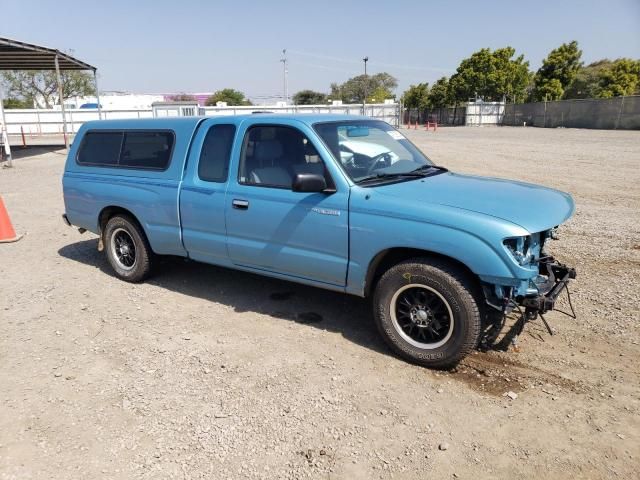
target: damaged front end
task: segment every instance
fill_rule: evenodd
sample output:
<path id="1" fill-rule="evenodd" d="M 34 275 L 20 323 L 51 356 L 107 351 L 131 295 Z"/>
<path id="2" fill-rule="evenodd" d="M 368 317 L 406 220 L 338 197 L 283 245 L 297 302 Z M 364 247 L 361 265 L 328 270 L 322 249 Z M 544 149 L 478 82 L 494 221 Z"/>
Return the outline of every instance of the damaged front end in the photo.
<path id="1" fill-rule="evenodd" d="M 549 240 L 557 239 L 557 228 L 544 231 L 527 236 L 508 238 L 503 241 L 503 245 L 508 254 L 517 265 L 520 271 L 525 273 L 528 279 L 515 281 L 512 285 L 483 284 L 486 301 L 490 307 L 501 312 L 503 317 L 515 310 L 520 313 L 519 330 L 514 338 L 520 333 L 526 322 L 540 317 L 552 336 L 552 331 L 543 315 L 554 308 L 561 293 L 566 292 L 571 312 L 559 312 L 575 318 L 574 312 L 568 287 L 569 281 L 576 278 L 576 270 L 559 262 L 545 252 L 545 246 Z"/>
<path id="2" fill-rule="evenodd" d="M 520 305 L 524 306 L 527 312 L 542 314 L 554 309 L 556 301 L 562 292 L 567 288 L 569 280 L 576 279 L 576 270 L 558 262 L 551 256 L 546 256 L 539 260 L 539 274 L 536 280 L 542 280 L 537 286 L 537 293 L 533 295 L 527 295 L 521 298 L 516 299 Z"/>

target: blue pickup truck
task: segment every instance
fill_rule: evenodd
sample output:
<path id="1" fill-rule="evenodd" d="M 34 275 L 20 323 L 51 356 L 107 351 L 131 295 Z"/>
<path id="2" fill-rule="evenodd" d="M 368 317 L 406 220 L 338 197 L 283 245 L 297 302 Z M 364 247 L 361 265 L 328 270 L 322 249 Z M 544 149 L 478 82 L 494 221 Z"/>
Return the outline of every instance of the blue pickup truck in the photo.
<path id="1" fill-rule="evenodd" d="M 410 361 L 437 369 L 453 366 L 478 345 L 482 328 L 516 308 L 529 320 L 552 309 L 557 298 L 576 272 L 547 255 L 544 247 L 575 209 L 571 196 L 566 193 L 526 183 L 459 174 L 434 164 L 401 133 L 383 121 L 357 116 L 256 114 L 229 117 L 144 119 L 86 122 L 81 128 L 68 155 L 63 180 L 66 224 L 99 234 L 98 250 L 104 250 L 116 276 L 131 283 L 147 279 L 157 256 L 172 255 L 370 298 L 378 330 L 393 350 Z"/>

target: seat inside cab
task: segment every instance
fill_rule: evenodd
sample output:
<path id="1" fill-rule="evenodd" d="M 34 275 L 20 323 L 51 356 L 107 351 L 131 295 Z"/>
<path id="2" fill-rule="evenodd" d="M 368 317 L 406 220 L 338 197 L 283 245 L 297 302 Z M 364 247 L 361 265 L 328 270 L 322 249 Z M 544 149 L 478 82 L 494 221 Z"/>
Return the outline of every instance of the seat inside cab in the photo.
<path id="1" fill-rule="evenodd" d="M 257 126 L 250 130 L 245 145 L 241 166 L 241 181 L 245 183 L 268 186 L 290 188 L 296 174 L 307 173 L 325 175 L 325 168 L 316 149 L 302 132 L 290 127 L 270 126 Z"/>

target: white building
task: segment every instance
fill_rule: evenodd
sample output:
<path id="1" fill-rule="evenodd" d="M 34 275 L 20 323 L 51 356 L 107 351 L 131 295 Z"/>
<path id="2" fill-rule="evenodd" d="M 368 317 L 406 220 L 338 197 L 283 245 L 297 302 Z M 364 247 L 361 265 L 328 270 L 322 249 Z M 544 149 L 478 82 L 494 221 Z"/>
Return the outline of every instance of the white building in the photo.
<path id="1" fill-rule="evenodd" d="M 151 109 L 152 103 L 157 102 L 164 101 L 166 96 L 163 94 L 138 94 L 123 92 L 104 92 L 100 94 L 100 103 L 103 109 L 112 110 L 130 110 Z M 97 104 L 96 96 L 86 96 L 84 97 L 73 97 L 65 100 L 65 108 L 79 108 L 84 104 Z M 60 109 L 59 104 L 53 108 Z"/>

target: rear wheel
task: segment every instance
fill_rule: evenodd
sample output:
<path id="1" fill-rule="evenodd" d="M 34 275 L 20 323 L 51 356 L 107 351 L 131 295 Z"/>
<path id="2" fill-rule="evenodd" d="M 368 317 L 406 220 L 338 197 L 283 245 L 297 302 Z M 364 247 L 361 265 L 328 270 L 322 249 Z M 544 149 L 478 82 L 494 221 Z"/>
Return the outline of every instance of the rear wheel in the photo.
<path id="1" fill-rule="evenodd" d="M 151 271 L 152 253 L 145 235 L 138 223 L 129 216 L 125 215 L 117 215 L 108 220 L 104 230 L 104 239 L 107 258 L 117 277 L 128 282 L 139 282 L 147 278 Z"/>
<path id="2" fill-rule="evenodd" d="M 427 367 L 445 368 L 454 366 L 476 347 L 480 334 L 481 318 L 474 294 L 474 285 L 463 270 L 442 261 L 429 259 L 412 259 L 393 266 L 383 275 L 377 285 L 374 296 L 374 315 L 381 335 L 394 351 L 407 360 Z"/>

